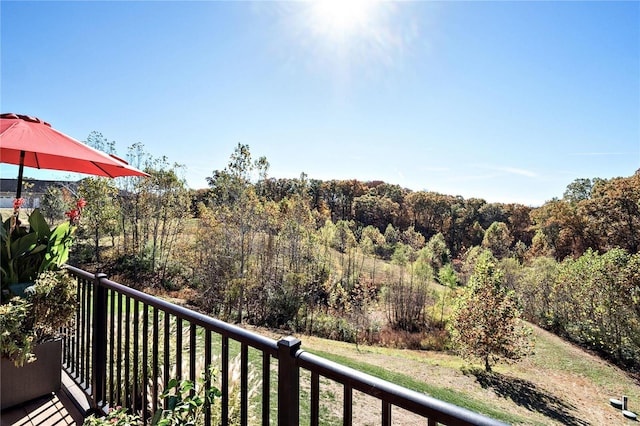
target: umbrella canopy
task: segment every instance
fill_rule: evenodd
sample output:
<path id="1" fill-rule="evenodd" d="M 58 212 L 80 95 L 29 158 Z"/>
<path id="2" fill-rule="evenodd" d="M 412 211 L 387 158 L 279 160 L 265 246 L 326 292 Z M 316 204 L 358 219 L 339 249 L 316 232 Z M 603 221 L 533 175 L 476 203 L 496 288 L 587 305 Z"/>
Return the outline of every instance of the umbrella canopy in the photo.
<path id="1" fill-rule="evenodd" d="M 41 169 L 59 170 L 108 177 L 133 176 L 147 176 L 149 175 L 131 166 L 125 161 L 117 157 L 102 152 L 86 145 L 52 128 L 50 124 L 34 117 L 10 113 L 0 114 L 0 163 L 20 165 L 18 180 L 17 198 L 20 198 L 22 183 L 22 170 L 23 166 Z"/>

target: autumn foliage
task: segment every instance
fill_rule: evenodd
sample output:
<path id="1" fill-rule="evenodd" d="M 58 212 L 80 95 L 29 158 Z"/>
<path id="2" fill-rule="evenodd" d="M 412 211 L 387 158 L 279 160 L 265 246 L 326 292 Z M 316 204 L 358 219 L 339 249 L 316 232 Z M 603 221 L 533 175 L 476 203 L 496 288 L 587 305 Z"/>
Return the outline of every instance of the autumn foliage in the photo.
<path id="1" fill-rule="evenodd" d="M 95 219 L 84 221 L 81 234 L 91 251 L 76 250 L 74 262 L 103 260 L 100 254 L 110 252 L 114 262 L 105 269 L 137 287 L 153 286 L 155 291 L 190 288 L 189 302 L 222 319 L 322 335 L 350 341 L 393 342 L 408 332 L 410 342 L 433 342 L 436 335 L 439 348 L 450 348 L 454 342 L 465 355 L 473 355 L 490 367 L 498 360 L 515 360 L 528 352 L 519 320 L 520 316 L 631 368 L 640 368 L 640 254 L 640 174 L 612 179 L 576 179 L 562 196 L 537 207 L 487 202 L 483 199 L 412 190 L 379 181 L 309 179 L 303 172 L 299 178 L 278 179 L 268 176 L 269 165 L 264 156 L 254 160 L 247 145 L 238 144 L 226 168 L 213 171 L 206 189 L 188 190 L 177 166 L 170 166 L 165 159 L 148 162 L 145 169 L 153 178 L 127 181 L 118 188 L 80 187 L 90 206 L 96 206 Z M 447 341 L 447 329 L 452 331 L 452 342 Z"/>
<path id="2" fill-rule="evenodd" d="M 481 360 L 484 364 L 485 370 L 489 372 L 494 364 L 500 361 L 515 361 L 532 352 L 531 328 L 525 326 L 520 317 L 521 313 L 516 296 L 513 292 L 506 289 L 503 283 L 503 272 L 498 268 L 496 259 L 486 251 L 477 262 L 469 283 L 462 296 L 458 298 L 449 325 L 454 345 L 457 350 L 464 358 Z"/>

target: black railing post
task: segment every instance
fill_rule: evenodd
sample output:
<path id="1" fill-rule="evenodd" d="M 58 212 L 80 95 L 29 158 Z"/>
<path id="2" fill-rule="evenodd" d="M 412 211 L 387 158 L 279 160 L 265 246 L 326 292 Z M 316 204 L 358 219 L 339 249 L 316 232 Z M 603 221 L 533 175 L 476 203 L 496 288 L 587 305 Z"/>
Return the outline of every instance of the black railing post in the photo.
<path id="1" fill-rule="evenodd" d="M 278 426 L 299 426 L 299 369 L 296 358 L 296 354 L 301 345 L 301 341 L 291 336 L 278 340 Z"/>
<path id="2" fill-rule="evenodd" d="M 93 284 L 94 288 L 92 311 L 92 329 L 91 384 L 92 402 L 94 411 L 100 409 L 100 403 L 105 401 L 105 388 L 107 368 L 106 367 L 107 343 L 107 291 L 104 287 L 100 285 L 100 281 L 108 276 L 103 273 L 96 273 Z"/>

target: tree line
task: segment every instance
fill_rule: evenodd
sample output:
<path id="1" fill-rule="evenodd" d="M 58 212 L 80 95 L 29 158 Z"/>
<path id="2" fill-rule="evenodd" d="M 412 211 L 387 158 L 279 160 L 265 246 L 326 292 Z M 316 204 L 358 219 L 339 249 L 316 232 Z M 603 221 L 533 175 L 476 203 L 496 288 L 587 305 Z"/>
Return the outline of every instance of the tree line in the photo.
<path id="1" fill-rule="evenodd" d="M 84 243 L 74 253 L 75 262 L 102 262 L 101 252 L 110 251 L 109 271 L 135 287 L 153 286 L 168 289 L 191 289 L 189 300 L 203 310 L 222 319 L 290 329 L 348 341 L 398 344 L 398 332 L 405 333 L 403 343 L 413 347 L 448 348 L 459 337 L 453 328 L 460 311 L 481 282 L 502 288 L 498 293 L 510 299 L 501 308 L 591 348 L 621 364 L 638 368 L 640 364 L 640 280 L 639 276 L 640 174 L 616 179 L 578 179 L 568 185 L 564 195 L 535 208 L 518 204 L 488 203 L 481 199 L 447 195 L 426 191 L 413 191 L 380 181 L 336 180 L 322 181 L 308 178 L 304 173 L 294 180 L 268 177 L 269 163 L 265 157 L 253 158 L 248 145 L 238 144 L 225 168 L 212 172 L 206 189 L 188 190 L 179 166 L 146 154 L 141 144 L 130 147 L 130 159 L 152 177 L 119 179 L 87 178 L 80 183 L 77 194 L 87 199 L 81 234 Z M 94 144 L 103 149 L 109 144 L 100 134 L 92 134 Z M 55 204 L 55 189 L 43 207 Z M 508 355 L 526 352 L 503 348 Z"/>

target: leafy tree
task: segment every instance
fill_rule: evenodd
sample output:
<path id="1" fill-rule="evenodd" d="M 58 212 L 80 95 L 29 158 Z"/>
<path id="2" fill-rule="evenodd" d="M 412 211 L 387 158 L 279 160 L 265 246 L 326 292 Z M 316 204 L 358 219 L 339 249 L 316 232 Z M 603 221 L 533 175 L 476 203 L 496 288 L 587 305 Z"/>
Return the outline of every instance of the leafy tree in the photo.
<path id="1" fill-rule="evenodd" d="M 429 238 L 439 232 L 446 234 L 446 229 L 447 224 L 451 223 L 451 207 L 455 200 L 453 197 L 432 192 L 427 192 L 421 191 L 408 194 L 405 198 L 406 203 L 409 209 L 412 213 L 412 224 L 416 230 L 423 234 L 425 238 Z"/>
<path id="2" fill-rule="evenodd" d="M 568 202 L 572 204 L 576 204 L 581 201 L 590 199 L 593 186 L 591 179 L 580 178 L 575 180 L 567 186 L 565 191 L 563 195 L 563 199 Z"/>
<path id="3" fill-rule="evenodd" d="M 88 202 L 84 210 L 81 224 L 83 228 L 90 236 L 93 246 L 94 255 L 96 262 L 100 262 L 100 238 L 106 234 L 114 234 L 118 227 L 118 215 L 119 211 L 116 202 L 117 189 L 112 179 L 99 177 L 90 177 L 82 180 L 78 186 L 78 194 Z"/>
<path id="4" fill-rule="evenodd" d="M 333 243 L 333 247 L 340 252 L 341 258 L 340 267 L 341 265 L 341 284 L 345 289 L 350 290 L 353 286 L 355 279 L 354 275 L 355 271 L 355 249 L 357 246 L 357 240 L 351 228 L 356 224 L 352 221 L 339 220 L 335 225 L 335 230 Z"/>
<path id="5" fill-rule="evenodd" d="M 417 253 L 409 246 L 400 242 L 395 245 L 395 250 L 392 256 L 392 262 L 399 266 L 397 277 L 390 277 L 388 289 L 385 299 L 387 308 L 387 318 L 392 327 L 396 329 L 413 332 L 423 329 L 426 323 L 425 308 L 428 298 L 427 287 L 428 283 L 426 275 L 415 275 L 414 268 Z M 406 280 L 406 266 L 410 266 L 409 281 Z"/>
<path id="6" fill-rule="evenodd" d="M 492 252 L 496 258 L 501 259 L 508 255 L 513 239 L 506 224 L 502 222 L 493 222 L 486 231 L 481 245 Z"/>
<path id="7" fill-rule="evenodd" d="M 503 285 L 509 290 L 515 291 L 517 287 L 517 283 L 521 280 L 521 276 L 523 272 L 523 268 L 521 264 L 517 258 L 513 257 L 506 257 L 499 260 L 498 264 L 503 273 Z"/>
<path id="8" fill-rule="evenodd" d="M 578 179 L 568 186 L 562 199 L 553 199 L 539 208 L 532 210 L 530 216 L 533 223 L 531 229 L 535 234 L 532 240 L 530 256 L 551 254 L 559 261 L 568 256 L 579 257 L 589 248 L 603 252 L 616 247 L 624 248 L 631 253 L 636 253 L 640 248 L 640 175 L 636 175 L 626 178 L 617 178 L 609 180 L 597 179 Z M 527 242 L 521 235 L 513 235 L 518 239 Z"/>
<path id="9" fill-rule="evenodd" d="M 142 208 L 146 213 L 145 223 L 149 225 L 149 231 L 147 244 L 150 249 L 150 271 L 160 270 L 160 279 L 164 282 L 169 278 L 167 274 L 170 259 L 178 238 L 183 228 L 185 219 L 190 215 L 188 196 L 185 179 L 179 177 L 180 166 L 176 164 L 170 167 L 165 156 L 153 161 L 147 171 L 151 176 L 142 182 L 138 200 L 143 204 Z"/>
<path id="10" fill-rule="evenodd" d="M 334 239 L 332 245 L 336 249 L 341 253 L 346 253 L 348 249 L 353 248 L 356 244 L 356 239 L 354 234 L 352 230 L 353 222 L 339 220 L 335 225 L 335 232 Z"/>
<path id="11" fill-rule="evenodd" d="M 110 141 L 99 132 L 97 131 L 92 131 L 88 136 L 85 142 L 88 145 L 100 151 L 105 152 L 109 154 L 116 154 L 115 141 Z"/>
<path id="12" fill-rule="evenodd" d="M 409 193 L 409 190 L 403 188 L 398 185 L 394 184 L 389 184 L 382 182 L 377 182 L 372 186 L 372 190 L 371 192 L 378 196 L 388 198 L 400 206 L 403 206 L 405 196 Z"/>
<path id="13" fill-rule="evenodd" d="M 420 250 L 425 244 L 425 240 L 424 236 L 415 230 L 413 226 L 411 226 L 404 231 L 403 231 L 401 235 L 401 239 L 403 243 L 408 245 L 415 251 Z"/>
<path id="14" fill-rule="evenodd" d="M 638 254 L 630 255 L 623 249 L 615 248 L 601 255 L 590 249 L 577 259 L 566 258 L 560 266 L 558 277 L 550 293 L 550 312 L 549 316 L 556 331 L 579 343 L 602 353 L 618 362 L 636 367 L 640 364 L 640 318 L 637 306 L 637 297 L 640 286 L 637 273 L 640 263 Z"/>
<path id="15" fill-rule="evenodd" d="M 329 219 L 327 219 L 322 227 L 318 230 L 318 234 L 319 240 L 323 248 L 325 256 L 329 261 L 331 257 L 331 253 L 330 249 L 335 239 L 336 232 L 336 225 Z"/>
<path id="16" fill-rule="evenodd" d="M 56 187 L 51 186 L 46 189 L 41 201 L 40 206 L 41 213 L 48 219 L 51 226 L 57 220 L 64 218 L 66 206 L 62 191 Z"/>
<path id="17" fill-rule="evenodd" d="M 370 240 L 374 247 L 382 245 L 385 243 L 384 235 L 380 231 L 379 229 L 372 226 L 367 226 L 362 230 L 361 235 L 361 240 L 366 239 Z"/>
<path id="18" fill-rule="evenodd" d="M 354 199 L 353 204 L 354 218 L 364 226 L 372 225 L 382 231 L 388 224 L 397 224 L 397 220 L 400 208 L 398 204 L 389 198 L 369 194 L 369 193 Z"/>
<path id="19" fill-rule="evenodd" d="M 461 257 L 460 273 L 459 277 L 462 285 L 468 285 L 471 276 L 475 270 L 476 264 L 483 254 L 491 252 L 486 249 L 479 246 L 474 246 L 464 252 Z"/>
<path id="20" fill-rule="evenodd" d="M 386 244 L 393 246 L 399 242 L 400 242 L 400 238 L 401 236 L 400 231 L 395 228 L 392 224 L 389 224 L 385 229 L 384 236 Z"/>
<path id="21" fill-rule="evenodd" d="M 507 225 L 514 241 L 522 241 L 527 246 L 531 245 L 534 232 L 532 228 L 533 223 L 531 219 L 531 214 L 532 208 L 530 207 L 519 204 L 507 204 L 504 209 L 508 216 L 508 220 Z"/>
<path id="22" fill-rule="evenodd" d="M 333 180 L 322 183 L 322 193 L 331 213 L 333 221 L 342 220 L 353 220 L 352 210 L 354 199 L 363 195 L 366 193 L 366 188 L 360 181 L 355 180 Z"/>
<path id="23" fill-rule="evenodd" d="M 530 353 L 532 348 L 531 330 L 524 326 L 520 318 L 520 311 L 513 292 L 507 291 L 503 284 L 503 273 L 497 266 L 496 259 L 489 254 L 484 253 L 478 261 L 465 293 L 458 299 L 449 325 L 452 337 L 452 341 L 464 358 L 482 360 L 486 371 L 490 372 L 493 365 L 500 361 L 509 362 L 518 360 Z"/>
<path id="24" fill-rule="evenodd" d="M 447 240 L 453 257 L 459 256 L 464 250 L 474 246 L 480 246 L 484 234 L 484 230 L 480 224 L 481 216 L 479 212 L 481 207 L 487 203 L 483 199 L 473 198 L 465 200 L 460 197 L 458 197 L 452 207 L 452 222 L 448 233 Z"/>
<path id="25" fill-rule="evenodd" d="M 523 315 L 525 319 L 536 323 L 546 329 L 554 329 L 552 314 L 551 296 L 558 276 L 558 264 L 552 256 L 540 256 L 532 259 L 530 265 L 524 268 L 520 277 L 516 282 L 516 290 L 523 307 Z"/>
<path id="26" fill-rule="evenodd" d="M 508 220 L 508 215 L 503 204 L 497 203 L 486 203 L 481 206 L 478 211 L 480 218 L 480 223 L 483 229 L 487 229 L 492 223 L 497 222 L 502 222 L 506 223 Z"/>
<path id="27" fill-rule="evenodd" d="M 450 252 L 446 244 L 444 237 L 440 232 L 430 238 L 423 250 L 421 250 L 421 255 L 430 265 L 435 275 L 439 276 L 440 268 L 451 261 Z"/>
<path id="28" fill-rule="evenodd" d="M 631 253 L 637 253 L 640 249 L 640 175 L 636 175 L 626 178 L 618 178 L 607 181 L 599 181 L 594 185 L 591 199 L 580 203 L 580 210 L 586 217 L 586 227 L 590 234 L 596 235 L 599 242 L 599 247 L 590 246 L 595 249 L 610 249 L 616 247 L 624 248 Z"/>
<path id="29" fill-rule="evenodd" d="M 366 255 L 367 256 L 373 257 L 373 266 L 370 277 L 373 286 L 375 282 L 376 266 L 377 257 L 376 253 L 378 249 L 384 246 L 385 240 L 383 235 L 378 228 L 371 225 L 369 225 L 362 230 L 359 245 L 362 255 L 361 271 L 363 268 Z"/>
<path id="30" fill-rule="evenodd" d="M 147 186 L 145 177 L 130 176 L 119 178 L 115 181 L 121 190 L 119 198 L 120 209 L 120 219 L 122 230 L 122 252 L 124 256 L 132 256 L 139 259 L 144 252 L 150 227 L 148 223 L 151 219 L 150 210 L 147 209 L 145 193 Z M 141 170 L 154 169 L 154 160 L 141 143 L 136 143 L 128 147 L 127 159 L 129 163 Z"/>
<path id="31" fill-rule="evenodd" d="M 458 280 L 455 272 L 453 268 L 451 263 L 447 263 L 439 270 L 438 277 L 438 282 L 445 287 L 445 291 L 443 291 L 441 298 L 441 308 L 440 323 L 442 324 L 444 320 L 444 309 L 447 302 L 447 297 L 449 293 L 453 291 L 458 284 Z"/>
<path id="32" fill-rule="evenodd" d="M 433 281 L 435 277 L 434 274 L 434 269 L 432 265 L 432 258 L 429 250 L 425 247 L 420 250 L 417 254 L 417 257 L 414 268 L 415 274 L 417 278 L 425 282 L 429 282 Z"/>
<path id="33" fill-rule="evenodd" d="M 216 217 L 224 225 L 223 230 L 227 244 L 227 251 L 226 256 L 231 256 L 234 260 L 236 276 L 230 286 L 238 291 L 235 300 L 237 308 L 237 321 L 242 322 L 245 299 L 245 292 L 250 274 L 251 267 L 250 263 L 254 240 L 258 232 L 264 207 L 252 184 L 252 179 L 266 179 L 269 164 L 264 156 L 253 161 L 249 146 L 239 143 L 230 157 L 230 161 L 225 169 L 221 171 L 216 170 L 207 180 L 211 189 L 211 195 Z"/>

